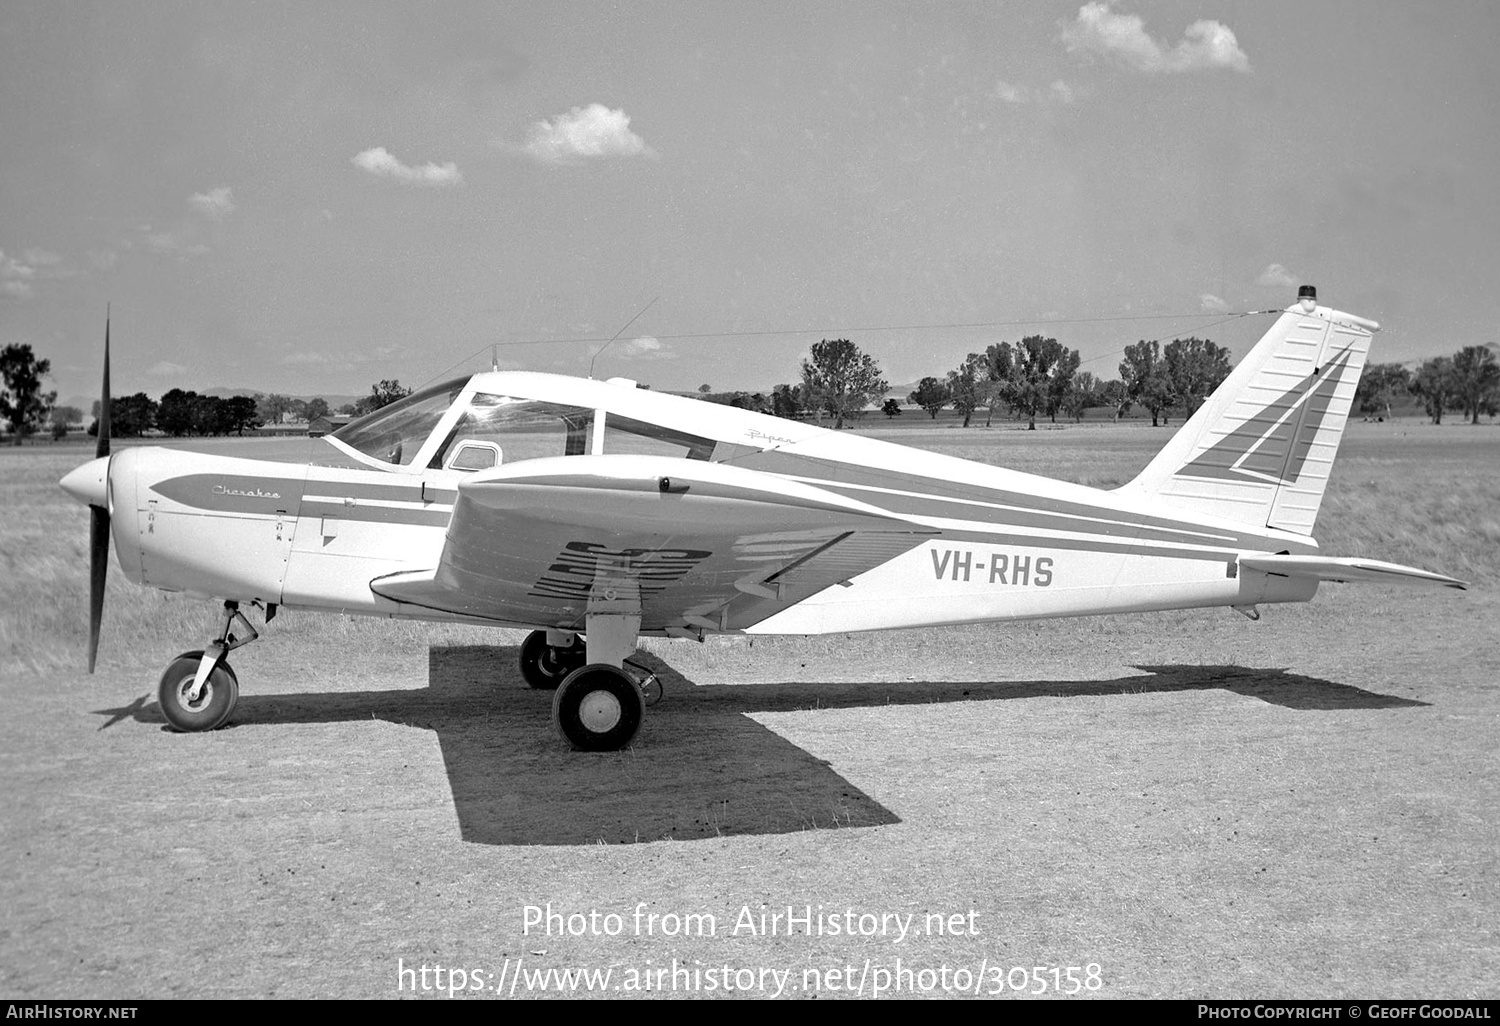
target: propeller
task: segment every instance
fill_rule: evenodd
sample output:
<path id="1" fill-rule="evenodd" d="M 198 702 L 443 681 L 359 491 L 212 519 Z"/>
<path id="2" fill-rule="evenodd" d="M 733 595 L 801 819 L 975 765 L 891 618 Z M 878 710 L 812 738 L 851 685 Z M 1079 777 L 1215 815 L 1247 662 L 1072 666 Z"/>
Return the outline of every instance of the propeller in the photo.
<path id="1" fill-rule="evenodd" d="M 90 504 L 90 617 L 88 659 L 89 672 L 94 673 L 100 634 L 108 562 L 110 533 L 110 515 L 108 507 L 108 475 L 106 470 L 105 506 Z M 102 386 L 96 445 L 96 459 L 108 457 L 110 453 L 111 396 L 110 386 L 109 317 L 107 312 Z"/>

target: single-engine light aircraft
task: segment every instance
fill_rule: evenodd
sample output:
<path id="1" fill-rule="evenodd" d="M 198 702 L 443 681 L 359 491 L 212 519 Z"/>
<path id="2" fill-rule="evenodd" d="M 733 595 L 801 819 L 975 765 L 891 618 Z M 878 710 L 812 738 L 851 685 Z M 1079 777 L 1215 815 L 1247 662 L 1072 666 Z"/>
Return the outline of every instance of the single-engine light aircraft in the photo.
<path id="1" fill-rule="evenodd" d="M 242 607 L 259 608 L 268 623 L 279 607 L 533 629 L 520 648 L 520 673 L 531 687 L 555 690 L 552 717 L 561 734 L 580 750 L 619 750 L 636 735 L 652 685 L 628 660 L 641 636 L 701 639 L 710 634 L 813 634 L 1219 606 L 1257 617 L 1257 604 L 1310 601 L 1322 581 L 1375 581 L 1465 587 L 1454 578 L 1382 561 L 1321 556 L 1312 532 L 1376 323 L 1317 304 L 1313 288 L 1307 288 L 1134 481 L 1110 491 L 1063 482 L 638 387 L 633 382 L 585 380 L 540 373 L 486 372 L 432 386 L 350 423 L 325 439 L 326 458 L 294 464 L 141 446 L 109 453 L 108 329 L 97 458 L 65 476 L 61 486 L 92 509 L 90 671 L 97 651 L 110 534 L 126 577 L 138 584 L 225 600 L 222 631 L 206 647 L 176 657 L 161 678 L 158 696 L 167 723 L 182 731 L 214 730 L 233 716 L 239 685 L 225 655 L 258 636 Z"/>

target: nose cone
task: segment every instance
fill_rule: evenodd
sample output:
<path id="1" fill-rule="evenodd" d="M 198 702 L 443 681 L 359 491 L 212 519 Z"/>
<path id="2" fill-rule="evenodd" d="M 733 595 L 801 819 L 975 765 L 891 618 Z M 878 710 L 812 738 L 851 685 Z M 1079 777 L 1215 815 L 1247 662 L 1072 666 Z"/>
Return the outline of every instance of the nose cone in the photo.
<path id="1" fill-rule="evenodd" d="M 61 487 L 76 500 L 85 504 L 107 509 L 107 479 L 110 457 L 100 457 L 80 466 L 69 473 L 60 482 Z"/>

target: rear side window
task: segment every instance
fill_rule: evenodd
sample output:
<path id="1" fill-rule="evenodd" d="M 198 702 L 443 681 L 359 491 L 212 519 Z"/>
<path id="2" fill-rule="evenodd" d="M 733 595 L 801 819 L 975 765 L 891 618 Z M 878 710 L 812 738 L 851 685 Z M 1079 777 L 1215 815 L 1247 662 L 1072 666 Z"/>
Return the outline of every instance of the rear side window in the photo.
<path id="1" fill-rule="evenodd" d="M 630 419 L 607 413 L 602 452 L 608 455 L 654 455 L 703 460 L 709 460 L 716 444 L 713 440 L 654 424 Z"/>

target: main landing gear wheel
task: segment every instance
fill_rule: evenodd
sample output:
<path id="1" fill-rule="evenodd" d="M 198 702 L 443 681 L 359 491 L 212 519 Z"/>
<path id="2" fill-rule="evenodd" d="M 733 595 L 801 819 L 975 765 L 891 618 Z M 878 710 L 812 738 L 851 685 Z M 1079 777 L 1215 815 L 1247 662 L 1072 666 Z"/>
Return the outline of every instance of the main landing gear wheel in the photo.
<path id="1" fill-rule="evenodd" d="M 547 645 L 547 631 L 538 630 L 530 633 L 522 644 L 519 655 L 519 667 L 523 678 L 530 687 L 541 690 L 556 690 L 568 675 L 584 665 L 586 658 L 586 647 L 582 640 L 574 636 L 574 644 L 566 649 Z"/>
<path id="2" fill-rule="evenodd" d="M 577 748 L 587 751 L 613 751 L 625 747 L 635 735 L 643 718 L 645 703 L 639 686 L 627 672 L 606 664 L 591 664 L 571 672 L 557 689 L 554 700 L 553 717 L 558 730 Z"/>
<path id="3" fill-rule="evenodd" d="M 238 697 L 238 680 L 229 664 L 221 660 L 210 673 L 195 701 L 189 696 L 204 653 L 200 650 L 184 653 L 171 662 L 159 682 L 158 701 L 164 717 L 173 729 L 182 732 L 196 732 L 212 730 L 222 726 L 233 713 Z"/>

